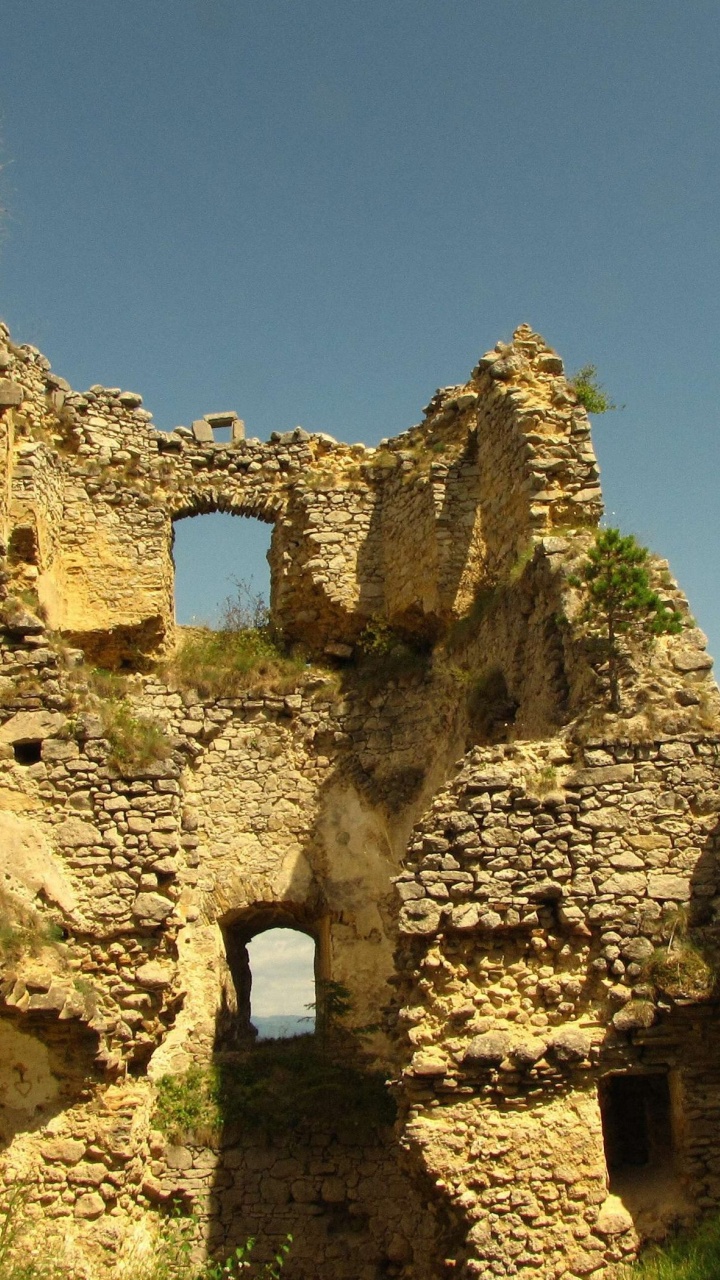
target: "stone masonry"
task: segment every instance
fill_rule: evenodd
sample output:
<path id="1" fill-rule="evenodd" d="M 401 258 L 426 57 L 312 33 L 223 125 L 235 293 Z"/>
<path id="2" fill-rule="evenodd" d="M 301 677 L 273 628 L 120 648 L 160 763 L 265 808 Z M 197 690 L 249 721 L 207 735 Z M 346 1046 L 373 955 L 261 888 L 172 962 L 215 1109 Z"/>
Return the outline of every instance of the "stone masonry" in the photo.
<path id="1" fill-rule="evenodd" d="M 720 1204 L 717 997 L 705 957 L 718 944 L 718 695 L 704 641 L 665 562 L 652 561 L 654 586 L 686 619 L 681 634 L 626 650 L 621 714 L 606 713 L 603 675 L 580 620 L 575 576 L 603 510 L 588 421 L 554 351 L 526 326 L 480 360 L 467 383 L 437 391 L 418 425 L 373 449 L 298 430 L 256 441 L 232 412 L 159 433 L 136 393 L 97 386 L 76 394 L 34 347 L 15 344 L 0 326 L 0 910 L 8 940 L 0 957 L 0 1186 L 24 1182 L 30 1228 L 63 1240 L 65 1274 L 76 1280 L 122 1280 L 158 1231 L 157 1209 L 178 1199 L 195 1209 L 203 1248 L 220 1257 L 252 1234 L 268 1249 L 293 1233 L 288 1280 L 522 1276 L 542 1280 L 611 1280 L 644 1241 Z M 157 1129 L 157 1082 L 215 1062 L 248 1034 L 242 947 L 256 933 L 282 924 L 315 938 L 318 976 L 351 992 L 350 1027 L 364 1028 L 365 1067 L 385 1074 L 398 1116 L 352 1133 L 334 1120 L 276 1134 L 232 1130 L 171 1140 Z M 305 655 L 291 688 L 256 683 L 234 696 L 210 697 L 175 681 L 173 521 L 219 510 L 272 523 L 270 615 L 286 646 Z M 141 766 L 124 767 L 114 754 L 96 668 L 123 682 L 124 711 L 162 734 L 168 750 Z M 406 665 L 368 664 L 366 636 L 379 627 L 403 641 Z M 695 955 L 705 986 L 657 979 L 658 960 Z"/>

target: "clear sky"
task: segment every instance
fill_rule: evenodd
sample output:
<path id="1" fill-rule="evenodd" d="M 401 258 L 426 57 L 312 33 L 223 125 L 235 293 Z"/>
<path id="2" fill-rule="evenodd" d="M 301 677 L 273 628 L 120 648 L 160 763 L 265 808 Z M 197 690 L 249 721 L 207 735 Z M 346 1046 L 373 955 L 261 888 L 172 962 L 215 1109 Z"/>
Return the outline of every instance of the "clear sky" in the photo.
<path id="1" fill-rule="evenodd" d="M 315 0 L 35 0 L 5 7 L 0 42 L 0 198 L 6 209 L 0 256 L 0 309 L 17 340 L 35 343 L 78 390 L 97 382 L 138 390 L 164 430 L 212 410 L 236 409 L 258 437 L 297 425 L 368 443 L 412 425 L 435 386 L 465 379 L 480 352 L 527 320 L 561 352 L 571 370 L 591 361 L 624 411 L 597 420 L 595 434 L 610 519 L 669 557 L 716 652 L 720 653 L 718 454 L 720 286 L 718 261 L 720 32 L 716 2 L 655 0 L 364 0 L 361 5 Z M 178 557 L 186 583 L 184 615 L 211 616 L 238 567 L 226 537 L 217 521 L 213 556 L 184 551 L 185 529 L 178 530 Z M 238 576 L 263 576 L 253 552 Z"/>

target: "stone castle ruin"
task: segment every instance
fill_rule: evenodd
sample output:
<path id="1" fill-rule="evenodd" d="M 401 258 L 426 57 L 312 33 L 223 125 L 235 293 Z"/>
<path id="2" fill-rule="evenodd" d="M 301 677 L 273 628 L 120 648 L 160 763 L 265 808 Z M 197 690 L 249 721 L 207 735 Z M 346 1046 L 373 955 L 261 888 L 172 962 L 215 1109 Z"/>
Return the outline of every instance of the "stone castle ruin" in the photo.
<path id="1" fill-rule="evenodd" d="M 298 430 L 250 440 L 236 415 L 214 415 L 168 434 L 156 430 L 138 394 L 97 386 L 76 394 L 39 352 L 0 329 L 0 919 L 0 1180 L 22 1188 L 28 1229 L 62 1248 L 66 1276 L 97 1280 L 133 1273 L 157 1230 L 159 1206 L 191 1205 L 204 1247 L 222 1258 L 252 1234 L 262 1254 L 293 1233 L 288 1280 L 439 1280 L 440 1276 L 610 1280 L 646 1240 L 720 1205 L 720 1041 L 711 954 L 720 906 L 718 696 L 704 642 L 664 561 L 652 560 L 653 585 L 686 622 L 680 634 L 626 649 L 620 714 L 608 714 L 601 666 L 580 617 L 576 578 L 603 510 L 588 421 L 557 355 L 526 325 L 480 360 L 466 384 L 437 391 L 418 425 L 373 449 Z M 315 939 L 317 983 L 348 992 L 345 1038 L 356 1045 L 356 1077 L 381 1073 L 391 1105 L 345 1125 L 330 1107 L 307 1123 L 167 1133 L 157 1115 L 159 1082 L 195 1080 L 221 1059 L 230 1074 L 252 1058 L 247 941 L 272 926 L 294 927 Z M 289 650 L 303 655 L 293 681 L 212 697 L 172 678 L 179 637 L 174 618 L 174 521 L 217 510 L 271 523 L 271 621 Z M 151 726 L 166 748 L 146 761 L 118 759 L 105 710 L 113 698 L 130 726 Z"/>

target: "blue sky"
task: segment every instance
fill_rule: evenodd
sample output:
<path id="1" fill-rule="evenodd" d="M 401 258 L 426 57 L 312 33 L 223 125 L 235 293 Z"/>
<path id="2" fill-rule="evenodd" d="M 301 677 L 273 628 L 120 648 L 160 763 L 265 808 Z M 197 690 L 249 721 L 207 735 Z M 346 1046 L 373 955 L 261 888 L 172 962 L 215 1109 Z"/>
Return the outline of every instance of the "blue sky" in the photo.
<path id="1" fill-rule="evenodd" d="M 597 420 L 595 434 L 610 518 L 669 557 L 716 652 L 720 652 L 718 454 L 720 290 L 717 227 L 720 187 L 718 114 L 720 25 L 716 3 L 627 0 L 381 0 L 339 5 L 336 0 L 36 0 L 3 13 L 0 59 L 0 199 L 6 210 L 0 254 L 0 309 L 17 340 L 36 343 L 76 388 L 99 382 L 139 390 L 164 430 L 211 410 L 235 408 L 256 436 L 301 425 L 370 444 L 415 422 L 434 387 L 465 378 L 479 353 L 526 319 L 560 351 L 571 370 L 591 360 L 623 411 Z M 246 554 L 245 521 L 177 529 L 183 615 L 212 616 L 232 576 L 262 578 L 258 549 Z"/>

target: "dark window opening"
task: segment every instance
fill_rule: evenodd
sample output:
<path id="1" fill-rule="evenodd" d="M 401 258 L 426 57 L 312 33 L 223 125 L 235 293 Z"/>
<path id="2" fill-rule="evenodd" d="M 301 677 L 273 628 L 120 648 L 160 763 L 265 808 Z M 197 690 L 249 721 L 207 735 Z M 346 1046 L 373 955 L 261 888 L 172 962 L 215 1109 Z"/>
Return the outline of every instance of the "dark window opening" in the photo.
<path id="1" fill-rule="evenodd" d="M 499 667 L 493 666 L 484 671 L 474 682 L 468 693 L 468 728 L 467 747 L 477 744 L 493 744 L 507 741 L 514 724 L 520 705 L 511 695 L 503 672 Z"/>
<path id="2" fill-rule="evenodd" d="M 16 763 L 27 766 L 40 762 L 42 745 L 41 741 L 35 741 L 20 742 L 13 744 L 13 752 Z"/>
<path id="3" fill-rule="evenodd" d="M 619 1074 L 606 1077 L 600 1084 L 599 1095 L 605 1152 L 611 1187 L 618 1178 L 625 1179 L 634 1172 L 656 1170 L 671 1166 L 673 1150 L 671 1101 L 667 1075 L 659 1074 Z"/>

